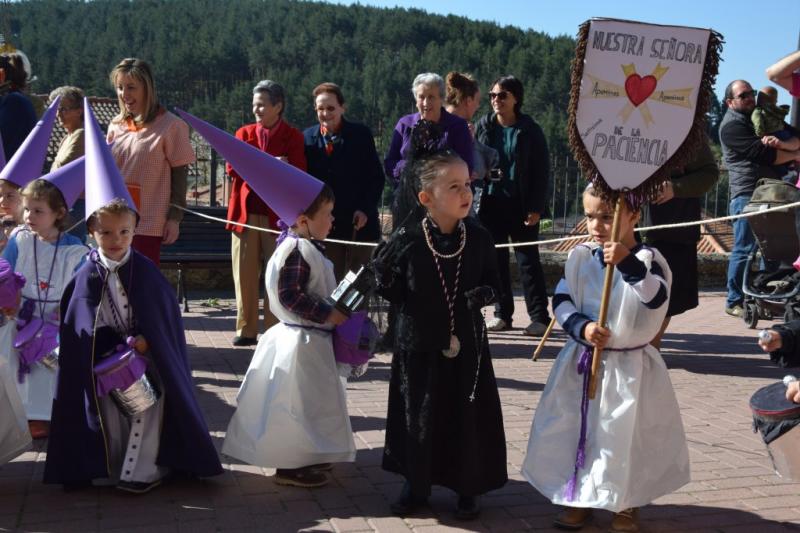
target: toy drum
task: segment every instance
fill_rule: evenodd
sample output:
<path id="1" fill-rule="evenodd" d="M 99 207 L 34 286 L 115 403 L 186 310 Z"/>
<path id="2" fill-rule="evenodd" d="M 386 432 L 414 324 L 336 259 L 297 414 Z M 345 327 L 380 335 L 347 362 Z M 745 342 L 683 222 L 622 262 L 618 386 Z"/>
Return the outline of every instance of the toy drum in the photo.
<path id="1" fill-rule="evenodd" d="M 50 368 L 56 368 L 58 363 L 54 353 L 58 346 L 58 325 L 38 318 L 32 318 L 17 331 L 13 345 L 19 352 L 20 363 L 22 367 L 29 368 L 36 363 L 41 363 Z"/>
<path id="2" fill-rule="evenodd" d="M 754 431 L 759 431 L 764 441 L 776 472 L 781 477 L 795 481 L 800 481 L 800 418 L 800 404 L 794 403 L 786 399 L 786 386 L 782 381 L 762 388 L 755 392 L 749 401 L 753 416 Z"/>
<path id="3" fill-rule="evenodd" d="M 135 349 L 121 345 L 116 351 L 96 364 L 94 368 L 97 396 L 102 397 L 110 394 L 124 414 L 129 417 L 133 417 L 145 411 L 154 405 L 159 397 L 158 391 L 146 374 L 147 361 Z"/>
<path id="4" fill-rule="evenodd" d="M 365 311 L 355 311 L 350 318 L 334 329 L 333 339 L 334 355 L 338 365 L 345 370 L 345 377 L 359 377 L 366 372 L 368 361 L 374 357 L 374 348 L 378 335 L 377 328 Z"/>

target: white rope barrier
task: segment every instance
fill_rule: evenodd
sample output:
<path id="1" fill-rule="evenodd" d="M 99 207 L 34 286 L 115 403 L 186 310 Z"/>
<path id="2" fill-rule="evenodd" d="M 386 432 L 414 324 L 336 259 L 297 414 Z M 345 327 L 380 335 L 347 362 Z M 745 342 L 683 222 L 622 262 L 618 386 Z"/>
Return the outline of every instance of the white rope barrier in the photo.
<path id="1" fill-rule="evenodd" d="M 758 216 L 773 212 L 786 211 L 800 207 L 800 201 L 788 204 L 769 208 L 764 208 L 754 212 L 702 220 L 653 226 L 634 229 L 638 232 L 671 229 L 711 224 Z M 494 248 L 504 248 L 547 245 L 576 240 L 586 239 L 588 235 L 577 235 L 546 240 L 512 243 L 496 244 Z M 231 224 L 259 231 L 277 234 L 282 233 L 276 230 L 268 229 L 228 220 L 198 212 L 175 204 L 170 205 L 199 217 L 227 224 Z M 379 243 L 369 242 L 361 242 L 332 239 L 326 239 L 325 242 L 357 246 L 375 247 Z"/>
<path id="2" fill-rule="evenodd" d="M 258 231 L 279 235 L 281 231 L 260 227 L 250 225 L 204 214 L 175 204 L 169 204 L 171 206 L 192 214 L 209 220 L 216 221 Z M 332 239 L 325 239 L 325 242 L 359 246 L 376 247 L 378 243 L 368 242 L 361 242 Z"/>

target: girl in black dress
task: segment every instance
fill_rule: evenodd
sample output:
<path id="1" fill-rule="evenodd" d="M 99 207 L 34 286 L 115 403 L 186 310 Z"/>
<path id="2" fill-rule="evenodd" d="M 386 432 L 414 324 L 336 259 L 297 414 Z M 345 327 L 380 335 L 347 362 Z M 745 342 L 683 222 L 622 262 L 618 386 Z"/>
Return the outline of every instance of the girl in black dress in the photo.
<path id="1" fill-rule="evenodd" d="M 410 514 L 426 503 L 432 484 L 448 487 L 458 494 L 457 517 L 471 520 L 479 514 L 478 495 L 503 486 L 507 480 L 505 440 L 500 403 L 481 308 L 494 302 L 499 283 L 493 243 L 489 233 L 468 214 L 472 199 L 468 167 L 452 150 L 425 156 L 407 165 L 406 188 L 398 191 L 409 205 L 403 221 L 390 239 L 376 250 L 375 259 L 380 294 L 394 304 L 396 340 L 391 373 L 383 469 L 404 475 L 406 482 L 391 511 L 400 515 Z"/>

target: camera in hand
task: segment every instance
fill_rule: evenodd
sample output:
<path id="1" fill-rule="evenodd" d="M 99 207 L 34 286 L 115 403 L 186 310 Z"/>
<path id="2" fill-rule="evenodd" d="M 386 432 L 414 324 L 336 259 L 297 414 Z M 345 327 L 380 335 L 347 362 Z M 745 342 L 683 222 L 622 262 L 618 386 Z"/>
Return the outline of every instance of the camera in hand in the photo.
<path id="1" fill-rule="evenodd" d="M 488 180 L 492 182 L 497 182 L 503 179 L 504 174 L 501 168 L 494 168 L 489 171 L 489 173 Z"/>
<path id="2" fill-rule="evenodd" d="M 361 267 L 357 273 L 348 272 L 330 296 L 325 300 L 337 310 L 349 317 L 353 312 L 357 311 L 375 286 L 375 273 L 371 266 L 367 265 Z"/>

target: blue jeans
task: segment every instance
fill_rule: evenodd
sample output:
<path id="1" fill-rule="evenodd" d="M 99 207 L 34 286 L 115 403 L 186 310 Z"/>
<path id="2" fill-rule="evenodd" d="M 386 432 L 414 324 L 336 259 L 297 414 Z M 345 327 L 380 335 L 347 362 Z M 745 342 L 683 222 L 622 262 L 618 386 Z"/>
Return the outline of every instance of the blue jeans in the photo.
<path id="1" fill-rule="evenodd" d="M 726 308 L 741 304 L 744 298 L 742 290 L 743 279 L 747 258 L 755 246 L 755 238 L 746 219 L 738 219 L 733 222 L 734 243 L 729 259 L 727 274 L 727 293 Z M 730 215 L 740 215 L 751 197 L 747 196 L 738 196 L 730 201 Z"/>

